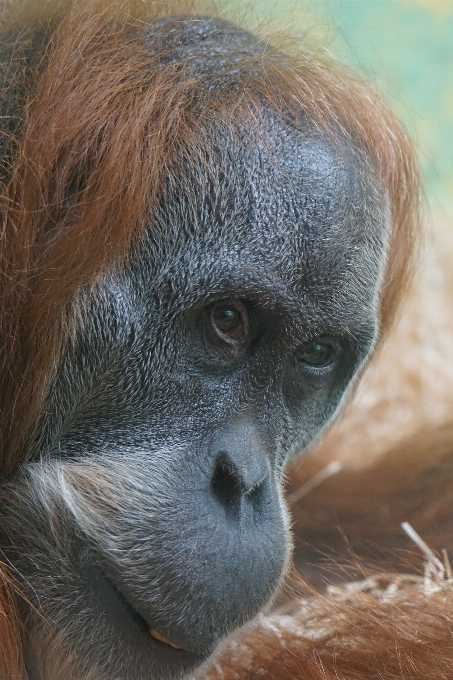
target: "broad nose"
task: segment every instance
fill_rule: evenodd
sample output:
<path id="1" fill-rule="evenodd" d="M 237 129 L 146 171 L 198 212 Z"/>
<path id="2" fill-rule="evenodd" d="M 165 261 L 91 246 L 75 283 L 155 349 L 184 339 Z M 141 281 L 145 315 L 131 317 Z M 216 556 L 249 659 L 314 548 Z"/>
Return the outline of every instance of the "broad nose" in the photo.
<path id="1" fill-rule="evenodd" d="M 258 515 L 263 509 L 269 485 L 270 464 L 269 456 L 257 427 L 249 418 L 242 418 L 230 424 L 213 439 L 210 452 L 213 463 L 213 468 L 210 485 L 211 492 L 217 504 L 222 507 L 229 519 L 237 520 L 249 514 Z"/>

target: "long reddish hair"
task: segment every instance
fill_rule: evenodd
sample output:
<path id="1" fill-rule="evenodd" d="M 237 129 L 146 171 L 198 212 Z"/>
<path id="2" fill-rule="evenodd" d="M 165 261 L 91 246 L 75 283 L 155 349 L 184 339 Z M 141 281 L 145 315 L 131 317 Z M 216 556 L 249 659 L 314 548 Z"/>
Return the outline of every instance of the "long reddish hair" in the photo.
<path id="1" fill-rule="evenodd" d="M 242 118 L 249 126 L 253 124 L 253 114 L 264 102 L 297 117 L 301 112 L 321 130 L 340 128 L 362 146 L 388 194 L 391 214 L 390 244 L 380 305 L 382 326 L 388 327 L 407 279 L 417 223 L 418 181 L 410 143 L 391 111 L 369 89 L 333 63 L 316 61 L 303 54 L 270 48 L 256 58 L 244 58 L 234 87 L 225 85 L 210 91 L 182 64 L 166 63 L 137 38 L 145 21 L 151 23 L 168 10 L 151 3 L 103 2 L 77 2 L 61 17 L 53 17 L 50 41 L 37 68 L 26 112 L 18 136 L 2 200 L 0 268 L 0 476 L 10 476 L 20 463 L 36 427 L 45 396 L 77 314 L 78 293 L 98 280 L 113 263 L 126 256 L 159 200 L 168 169 L 180 144 L 195 148 L 202 145 L 203 121 L 218 117 L 227 122 Z M 10 678 L 17 674 L 18 634 L 7 573 L 4 568 L 3 586 L 0 574 L 0 643 Z M 184 14 L 189 11 L 183 1 L 170 6 L 171 14 Z"/>

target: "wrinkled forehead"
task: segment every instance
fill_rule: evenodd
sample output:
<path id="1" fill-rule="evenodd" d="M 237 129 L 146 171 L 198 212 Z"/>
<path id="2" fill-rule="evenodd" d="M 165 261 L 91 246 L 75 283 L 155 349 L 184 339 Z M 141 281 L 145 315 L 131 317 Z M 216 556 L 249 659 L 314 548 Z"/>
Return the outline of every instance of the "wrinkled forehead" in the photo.
<path id="1" fill-rule="evenodd" d="M 386 229 L 382 193 L 378 188 L 376 178 L 363 153 L 349 140 L 331 137 L 325 132 L 322 136 L 319 132 L 299 130 L 276 119 L 264 121 L 262 140 L 248 148 L 250 160 L 245 156 L 243 171 L 240 165 L 240 154 L 236 154 L 236 161 L 232 176 L 244 176 L 252 212 L 251 226 L 274 238 L 275 244 L 279 245 L 279 236 L 296 247 L 294 254 L 297 258 L 297 245 L 307 247 L 314 242 L 318 250 L 324 245 L 330 249 L 334 242 L 354 245 L 376 239 L 379 248 Z"/>
<path id="2" fill-rule="evenodd" d="M 184 260 L 184 269 L 196 275 L 208 268 L 212 278 L 214 262 L 216 276 L 231 276 L 238 272 L 266 271 L 276 276 L 294 292 L 310 291 L 314 295 L 323 295 L 335 288 L 365 286 L 373 293 L 373 280 L 377 283 L 382 265 L 388 223 L 385 196 L 363 152 L 345 135 L 341 138 L 314 130 L 298 129 L 274 116 L 265 115 L 251 134 L 246 128 L 234 131 L 218 129 L 213 130 L 201 156 L 183 159 L 178 172 L 170 173 L 166 194 L 157 218 Z"/>

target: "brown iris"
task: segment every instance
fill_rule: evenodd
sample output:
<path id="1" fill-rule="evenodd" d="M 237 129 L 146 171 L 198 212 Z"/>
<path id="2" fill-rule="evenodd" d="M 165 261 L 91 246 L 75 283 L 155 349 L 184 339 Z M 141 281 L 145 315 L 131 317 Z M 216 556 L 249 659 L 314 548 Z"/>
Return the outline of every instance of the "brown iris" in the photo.
<path id="1" fill-rule="evenodd" d="M 319 340 L 315 340 L 303 345 L 298 355 L 298 360 L 310 366 L 321 368 L 331 365 L 335 359 L 336 355 L 336 349 L 332 344 Z"/>
<path id="2" fill-rule="evenodd" d="M 248 333 L 248 325 L 247 312 L 245 306 L 240 302 L 228 303 L 217 303 L 213 308 L 211 312 L 210 318 L 212 326 L 217 336 L 229 343 L 240 343 L 246 340 Z"/>

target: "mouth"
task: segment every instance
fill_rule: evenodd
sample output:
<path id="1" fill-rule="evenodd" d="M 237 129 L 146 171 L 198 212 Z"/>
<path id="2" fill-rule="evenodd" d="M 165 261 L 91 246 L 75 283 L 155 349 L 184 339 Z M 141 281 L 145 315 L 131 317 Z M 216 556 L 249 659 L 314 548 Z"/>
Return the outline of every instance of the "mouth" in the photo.
<path id="1" fill-rule="evenodd" d="M 190 651 L 179 646 L 164 636 L 156 629 L 155 624 L 151 623 L 135 610 L 124 595 L 103 571 L 99 566 L 91 565 L 88 570 L 92 589 L 98 599 L 102 604 L 103 609 L 107 611 L 116 629 L 123 638 L 130 639 L 134 648 L 139 644 L 145 653 L 163 656 L 168 663 L 195 667 L 201 664 L 209 654 L 201 652 Z"/>

